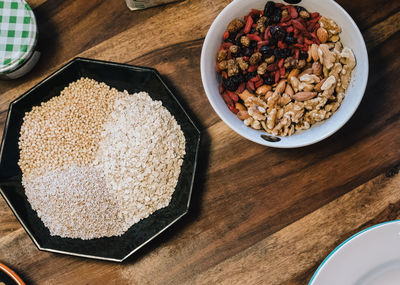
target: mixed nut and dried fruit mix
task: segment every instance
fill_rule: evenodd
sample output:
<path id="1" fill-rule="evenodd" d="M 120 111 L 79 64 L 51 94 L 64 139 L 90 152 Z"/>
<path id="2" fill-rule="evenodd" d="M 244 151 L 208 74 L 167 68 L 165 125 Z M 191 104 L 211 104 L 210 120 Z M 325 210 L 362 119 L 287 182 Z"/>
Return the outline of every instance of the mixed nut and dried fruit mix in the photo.
<path id="1" fill-rule="evenodd" d="M 267 132 L 279 136 L 288 136 L 293 134 L 297 131 L 308 129 L 311 125 L 329 118 L 339 107 L 344 98 L 346 90 L 349 86 L 352 72 L 356 64 L 355 58 L 351 49 L 342 45 L 340 38 L 341 28 L 331 19 L 325 17 L 316 12 L 311 13 L 301 6 L 286 5 L 268 1 L 263 11 L 254 9 L 242 19 L 235 19 L 230 22 L 223 36 L 223 41 L 217 55 L 216 71 L 221 75 L 219 92 L 230 110 L 248 126 L 258 130 L 263 129 Z"/>

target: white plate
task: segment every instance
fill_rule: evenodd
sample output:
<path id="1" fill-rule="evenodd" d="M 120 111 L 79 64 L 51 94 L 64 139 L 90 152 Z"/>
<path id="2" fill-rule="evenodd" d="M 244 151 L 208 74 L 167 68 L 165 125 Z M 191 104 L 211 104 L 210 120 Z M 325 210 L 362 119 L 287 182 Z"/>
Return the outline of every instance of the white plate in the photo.
<path id="1" fill-rule="evenodd" d="M 345 241 L 329 254 L 316 271 L 308 284 L 311 285 L 400 285 L 400 220 L 375 225 L 356 234 Z"/>

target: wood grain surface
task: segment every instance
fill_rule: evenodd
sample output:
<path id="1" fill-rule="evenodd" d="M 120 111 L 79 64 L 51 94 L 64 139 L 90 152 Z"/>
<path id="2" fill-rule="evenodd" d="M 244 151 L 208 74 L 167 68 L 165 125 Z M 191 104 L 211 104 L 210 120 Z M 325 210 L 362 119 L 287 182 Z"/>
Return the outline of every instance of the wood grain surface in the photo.
<path id="1" fill-rule="evenodd" d="M 400 1 L 348 0 L 336 1 L 350 13 L 363 33 L 367 44 L 370 62 L 370 73 L 367 89 L 361 105 L 350 121 L 333 136 L 317 144 L 299 149 L 275 149 L 261 146 L 243 139 L 220 120 L 207 101 L 201 82 L 199 64 L 203 40 L 214 18 L 231 1 L 215 0 L 188 0 L 145 10 L 132 12 L 128 10 L 123 0 L 104 1 L 100 0 L 28 0 L 34 9 L 39 24 L 40 36 L 39 45 L 42 55 L 40 62 L 30 74 L 18 80 L 0 82 L 0 133 L 2 133 L 7 109 L 10 102 L 71 59 L 78 56 L 153 67 L 161 73 L 196 118 L 204 134 L 190 214 L 121 265 L 43 252 L 38 250 L 21 227 L 4 201 L 0 199 L 0 261 L 11 267 L 30 284 L 307 284 L 313 273 L 329 252 L 351 235 L 374 224 L 400 218 L 400 96 Z"/>

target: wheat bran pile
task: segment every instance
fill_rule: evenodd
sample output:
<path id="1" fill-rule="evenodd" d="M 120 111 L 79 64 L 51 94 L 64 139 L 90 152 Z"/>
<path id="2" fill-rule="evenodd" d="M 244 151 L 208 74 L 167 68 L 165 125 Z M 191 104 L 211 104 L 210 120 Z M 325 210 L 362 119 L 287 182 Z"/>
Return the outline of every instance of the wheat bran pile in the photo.
<path id="1" fill-rule="evenodd" d="M 26 113 L 21 129 L 19 142 L 20 152 L 19 165 L 23 173 L 22 181 L 28 200 L 52 235 L 72 238 L 89 239 L 121 235 L 137 222 L 169 204 L 179 177 L 185 151 L 185 140 L 182 130 L 174 118 L 159 101 L 153 101 L 147 93 L 142 92 L 131 95 L 125 91 L 121 92 L 106 85 L 87 78 L 83 78 L 67 86 L 59 96 L 55 97 Z"/>

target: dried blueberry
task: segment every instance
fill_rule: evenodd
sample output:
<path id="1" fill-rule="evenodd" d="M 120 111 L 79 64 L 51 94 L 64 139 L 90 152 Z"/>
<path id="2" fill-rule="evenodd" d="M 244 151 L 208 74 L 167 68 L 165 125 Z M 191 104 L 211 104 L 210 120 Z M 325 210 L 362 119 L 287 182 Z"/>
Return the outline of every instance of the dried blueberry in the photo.
<path id="1" fill-rule="evenodd" d="M 300 51 L 299 56 L 300 61 L 302 59 L 306 60 L 308 57 L 308 52 L 304 51 Z"/>
<path id="2" fill-rule="evenodd" d="M 290 45 L 293 44 L 297 43 L 297 42 L 296 38 L 295 38 L 291 36 L 287 36 L 285 39 L 285 42 Z"/>
<path id="3" fill-rule="evenodd" d="M 265 6 L 264 9 L 264 16 L 271 17 L 273 14 L 275 10 L 275 3 L 272 1 L 268 1 Z"/>
<path id="4" fill-rule="evenodd" d="M 275 38 L 270 37 L 268 44 L 270 46 L 275 46 L 278 42 L 279 41 Z"/>
<path id="5" fill-rule="evenodd" d="M 264 83 L 268 85 L 273 85 L 275 83 L 275 79 L 273 77 L 269 76 L 265 78 Z"/>
<path id="6" fill-rule="evenodd" d="M 236 37 L 237 33 L 230 32 L 229 35 L 229 37 L 224 41 L 226 42 L 230 42 L 234 44 L 236 44 Z"/>
<path id="7" fill-rule="evenodd" d="M 290 50 L 288 49 L 275 49 L 274 52 L 275 57 L 278 58 L 286 58 L 290 56 Z"/>
<path id="8" fill-rule="evenodd" d="M 260 49 L 260 51 L 264 58 L 267 58 L 273 55 L 273 51 L 270 47 L 266 46 L 262 46 Z"/>
<path id="9" fill-rule="evenodd" d="M 248 48 L 249 47 L 245 47 L 241 49 L 241 51 L 243 55 L 244 56 L 245 56 L 249 57 L 253 54 L 252 49 Z"/>
<path id="10" fill-rule="evenodd" d="M 244 79 L 246 81 L 247 81 L 256 76 L 257 76 L 257 72 L 249 72 L 245 74 Z"/>

